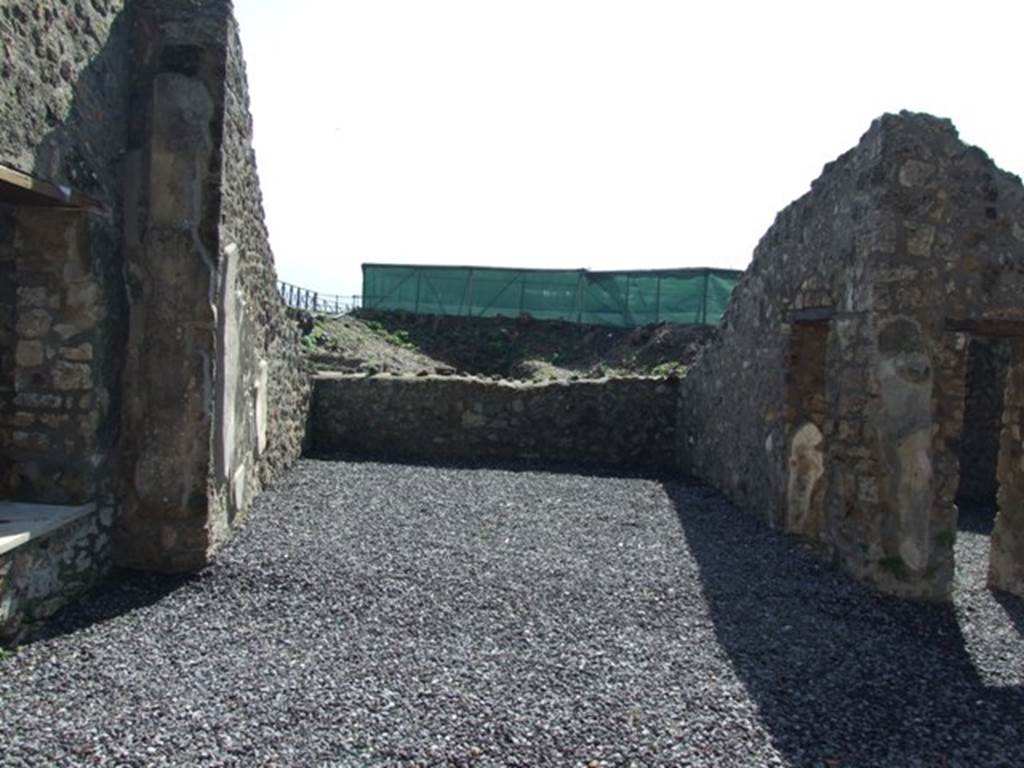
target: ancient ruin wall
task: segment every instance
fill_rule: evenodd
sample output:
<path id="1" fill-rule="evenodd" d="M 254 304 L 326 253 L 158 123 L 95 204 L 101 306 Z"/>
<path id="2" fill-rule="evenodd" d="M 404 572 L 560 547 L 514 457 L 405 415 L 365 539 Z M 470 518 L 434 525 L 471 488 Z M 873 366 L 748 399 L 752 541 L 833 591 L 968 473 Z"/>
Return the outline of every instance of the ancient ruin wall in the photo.
<path id="1" fill-rule="evenodd" d="M 17 222 L 15 209 L 7 206 L 0 206 L 0 441 L 5 446 L 10 444 L 13 422 L 12 413 L 14 408 L 16 363 L 15 359 L 17 312 L 17 289 L 15 278 L 17 262 L 14 246 Z M 7 495 L 14 458 L 5 450 L 0 449 L 0 495 Z"/>
<path id="2" fill-rule="evenodd" d="M 120 161 L 128 128 L 131 33 L 131 20 L 121 0 L 93 0 L 86 2 L 67 3 L 8 0 L 0 6 L 0 36 L 4 44 L 0 72 L 0 163 L 92 196 L 109 204 L 120 197 Z"/>
<path id="3" fill-rule="evenodd" d="M 953 559 L 950 532 L 957 529 L 957 510 L 954 503 L 959 482 L 970 342 L 976 339 L 1009 341 L 1009 366 L 1021 364 L 1019 339 L 1024 332 L 1024 189 L 1019 178 L 998 169 L 982 150 L 962 144 L 948 120 L 895 121 L 888 137 L 892 161 L 882 205 L 890 215 L 893 248 L 878 257 L 881 264 L 899 266 L 899 279 L 875 287 L 891 317 L 877 317 L 878 347 L 871 374 L 881 397 L 867 408 L 868 420 L 883 434 L 887 424 L 896 447 L 883 461 L 879 486 L 887 511 L 901 510 L 897 523 L 890 522 L 883 532 L 895 583 L 892 590 L 946 596 L 951 586 Z M 1024 595 L 1024 507 L 1015 501 L 1024 491 L 1024 473 L 1007 458 L 1019 454 L 1021 436 L 1014 428 L 1013 404 L 1020 399 L 1019 380 L 1006 375 L 997 477 L 1000 484 L 999 509 L 992 538 L 989 585 Z M 892 415 L 902 413 L 909 392 L 928 392 L 931 422 L 914 425 Z M 915 496 L 932 498 L 930 507 L 922 502 L 920 514 L 910 516 L 901 501 L 917 484 L 924 490 Z M 886 583 L 869 561 L 862 568 L 872 581 Z M 851 528 L 853 535 L 839 540 L 850 553 L 858 530 Z M 931 474 L 924 483 L 917 468 L 930 461 Z"/>
<path id="4" fill-rule="evenodd" d="M 0 75 L 0 164 L 90 197 L 95 203 L 81 210 L 53 211 L 8 207 L 2 236 L 6 279 L 0 302 L 0 369 L 0 430 L 5 430 L 5 446 L 19 441 L 15 457 L 0 458 L 0 497 L 60 501 L 87 497 L 111 499 L 113 492 L 109 469 L 117 438 L 125 306 L 121 256 L 121 216 L 122 164 L 129 114 L 131 22 L 120 1 L 61 4 L 13 0 L 0 6 L 0 35 L 4 43 Z M 64 223 L 47 228 L 46 219 L 61 218 Z M 64 244 L 59 232 L 78 232 Z M 16 361 L 20 344 L 24 366 Z"/>
<path id="5" fill-rule="evenodd" d="M 297 331 L 288 323 L 275 291 L 276 279 L 266 233 L 251 140 L 244 65 L 229 2 L 177 6 L 146 0 L 138 4 L 137 37 L 140 60 L 134 100 L 145 108 L 130 141 L 127 252 L 131 322 L 126 375 L 126 491 L 115 550 L 123 564 L 184 571 L 203 565 L 262 486 L 298 457 L 309 389 Z"/>
<path id="6" fill-rule="evenodd" d="M 1005 397 L 1004 428 L 1002 432 L 997 476 L 1000 482 L 998 500 L 999 512 L 993 532 L 989 573 L 989 584 L 1024 597 L 1024 519 L 1024 457 L 1024 338 L 1015 338 L 1010 342 L 1011 366 L 1008 373 Z"/>
<path id="7" fill-rule="evenodd" d="M 949 121 L 905 113 L 880 117 L 854 149 L 826 168 L 808 194 L 783 211 L 757 248 L 754 261 L 736 291 L 721 336 L 692 369 L 682 388 L 681 456 L 685 467 L 721 488 L 740 505 L 835 552 L 853 573 L 894 594 L 946 598 L 951 587 L 959 468 L 956 454 L 964 416 L 967 351 L 971 335 L 1019 333 L 1024 287 L 1024 195 L 1018 179 L 999 171 L 981 151 L 962 144 Z M 827 328 L 822 428 L 794 407 L 793 392 L 815 379 L 794 362 L 808 324 Z M 992 541 L 1017 554 L 994 563 L 990 581 L 1018 591 L 1024 587 L 996 563 L 1023 557 L 1019 506 L 1003 504 Z M 1009 377 L 1000 464 L 1001 498 L 1017 495 L 1020 478 L 1005 456 L 1017 449 L 1012 432 L 1013 376 Z"/>
<path id="8" fill-rule="evenodd" d="M 501 458 L 540 459 L 638 467 L 671 467 L 674 460 L 677 382 L 663 379 L 617 379 L 538 383 L 498 382 L 483 379 L 434 376 L 362 376 L 327 374 L 316 377 L 312 418 L 313 448 L 320 452 L 339 452 L 386 457 L 425 458 L 443 457 L 474 460 Z"/>
<path id="9" fill-rule="evenodd" d="M 78 213 L 86 252 L 81 275 L 61 275 L 70 255 L 52 248 L 34 272 L 18 268 L 27 256 L 53 245 L 38 233 L 32 243 L 22 237 L 30 228 L 5 225 L 26 216 L 19 207 L 0 230 L 0 274 L 13 278 L 0 292 L 0 429 L 8 446 L 17 432 L 19 456 L 0 455 L 0 484 L 0 495 L 32 500 L 59 500 L 54 491 L 77 485 L 69 500 L 95 496 L 117 501 L 115 552 L 122 565 L 173 570 L 201 567 L 254 495 L 299 454 L 308 388 L 296 331 L 287 323 L 274 291 L 276 278 L 266 236 L 254 162 L 242 56 L 228 0 L 180 3 L 151 0 L 45 3 L 11 0 L 0 7 L 4 54 L 0 84 L 0 163 L 88 197 L 93 201 Z M 89 300 L 88 326 L 57 339 L 69 301 Z M 68 446 L 63 476 L 49 471 L 52 444 Z M 87 483 L 75 480 L 78 463 L 91 469 Z M 91 424 L 91 434 L 81 432 L 79 415 Z M 41 455 L 34 464 L 25 458 L 30 449 Z M 48 330 L 41 327 L 43 311 L 50 313 Z"/>
<path id="10" fill-rule="evenodd" d="M 135 4 L 136 75 L 132 98 L 135 109 L 126 159 L 126 272 L 130 309 L 125 374 L 124 439 L 122 443 L 122 505 L 115 530 L 115 555 L 123 566 L 175 570 L 201 568 L 214 544 L 209 524 L 208 479 L 214 418 L 217 344 L 215 294 L 219 252 L 220 128 L 223 119 L 225 7 L 218 3 L 191 5 L 144 0 Z"/>
<path id="11" fill-rule="evenodd" d="M 0 554 L 0 643 L 13 644 L 29 634 L 40 622 L 49 618 L 93 587 L 108 573 L 111 564 L 110 535 L 113 512 L 111 508 L 95 510 L 53 531 Z"/>
<path id="12" fill-rule="evenodd" d="M 311 371 L 301 347 L 301 332 L 297 324 L 288 319 L 277 291 L 277 278 L 267 233 L 252 137 L 253 132 L 244 59 L 236 23 L 230 18 L 227 27 L 226 78 L 222 158 L 221 216 L 219 230 L 221 258 L 218 273 L 218 359 L 222 373 L 218 375 L 217 401 L 211 493 L 211 519 L 219 531 L 225 531 L 259 491 L 293 464 L 302 451 L 311 389 Z"/>
<path id="13" fill-rule="evenodd" d="M 109 422 L 109 402 L 97 351 L 99 310 L 97 285 L 92 272 L 86 216 L 71 208 L 25 207 L 7 209 L 11 236 L 8 243 L 0 243 L 0 260 L 12 264 L 5 310 L 14 323 L 5 339 L 9 388 L 0 400 L 0 495 L 7 499 L 77 505 L 97 498 L 110 447 L 101 428 Z"/>
<path id="14" fill-rule="evenodd" d="M 842 350 L 826 358 L 832 372 L 842 374 L 829 377 L 823 393 L 830 412 L 835 413 L 839 394 L 864 392 L 868 329 L 856 314 L 868 302 L 866 262 L 876 244 L 873 166 L 879 149 L 867 137 L 859 154 L 848 153 L 828 166 L 807 194 L 778 214 L 774 224 L 758 244 L 751 264 L 738 283 L 718 335 L 681 382 L 679 452 L 681 467 L 724 491 L 736 504 L 783 528 L 787 522 L 789 438 L 795 417 L 789 384 L 792 374 L 793 337 L 796 313 L 805 312 L 808 319 L 836 310 L 844 319 L 828 331 L 827 348 Z M 841 444 L 855 425 L 825 419 L 818 440 L 825 439 L 837 457 L 844 454 Z M 808 536 L 824 536 L 821 515 L 809 510 L 794 510 Z"/>

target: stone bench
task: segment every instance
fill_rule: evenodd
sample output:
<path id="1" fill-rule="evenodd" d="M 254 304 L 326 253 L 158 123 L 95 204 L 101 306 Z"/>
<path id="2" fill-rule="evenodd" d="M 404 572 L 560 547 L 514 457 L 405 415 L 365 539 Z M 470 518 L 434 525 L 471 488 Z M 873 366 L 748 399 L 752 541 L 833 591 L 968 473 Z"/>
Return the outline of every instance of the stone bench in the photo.
<path id="1" fill-rule="evenodd" d="M 0 643 L 16 643 L 27 635 L 33 624 L 53 615 L 72 600 L 93 586 L 110 568 L 110 530 L 113 513 L 108 509 L 99 509 L 95 503 L 76 506 L 63 506 L 9 502 L 0 502 Z"/>

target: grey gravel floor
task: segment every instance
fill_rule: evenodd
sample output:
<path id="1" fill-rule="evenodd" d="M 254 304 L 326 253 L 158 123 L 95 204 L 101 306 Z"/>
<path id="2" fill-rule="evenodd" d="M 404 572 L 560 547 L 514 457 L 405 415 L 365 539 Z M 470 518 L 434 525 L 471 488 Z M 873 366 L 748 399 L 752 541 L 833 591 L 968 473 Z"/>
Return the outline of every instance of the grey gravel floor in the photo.
<path id="1" fill-rule="evenodd" d="M 0 759 L 3 765 L 476 766 L 1024 766 L 1024 607 L 1020 601 L 994 597 L 982 588 L 987 538 L 965 530 L 958 539 L 960 577 L 952 606 L 923 606 L 877 597 L 700 487 L 644 479 L 512 469 L 465 469 L 306 460 L 256 504 L 251 520 L 211 567 L 193 580 L 122 576 L 61 617 L 49 634 L 0 664 Z"/>

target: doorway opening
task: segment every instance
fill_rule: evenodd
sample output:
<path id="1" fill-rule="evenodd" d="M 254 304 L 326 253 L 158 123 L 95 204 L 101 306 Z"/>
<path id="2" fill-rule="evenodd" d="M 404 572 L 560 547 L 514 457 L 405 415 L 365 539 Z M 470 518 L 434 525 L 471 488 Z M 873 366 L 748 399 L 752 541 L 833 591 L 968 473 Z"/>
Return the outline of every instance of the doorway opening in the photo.
<path id="1" fill-rule="evenodd" d="M 965 398 L 963 424 L 958 450 L 960 474 L 955 500 L 958 511 L 958 530 L 987 536 L 991 534 L 998 509 L 999 482 L 997 475 L 1005 405 L 1004 401 L 1010 357 L 1009 339 L 989 336 L 972 336 L 968 345 L 965 385 Z"/>
<path id="2" fill-rule="evenodd" d="M 824 530 L 824 518 L 827 402 L 826 393 L 829 324 L 827 319 L 793 323 L 787 381 L 786 423 L 788 436 L 788 448 L 786 530 L 815 539 L 821 538 Z"/>

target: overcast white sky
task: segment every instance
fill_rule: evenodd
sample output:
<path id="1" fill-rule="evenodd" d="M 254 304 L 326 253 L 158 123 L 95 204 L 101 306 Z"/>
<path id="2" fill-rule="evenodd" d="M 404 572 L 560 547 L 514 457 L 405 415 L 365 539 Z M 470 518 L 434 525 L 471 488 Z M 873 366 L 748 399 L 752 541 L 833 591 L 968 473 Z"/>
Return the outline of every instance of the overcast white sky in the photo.
<path id="1" fill-rule="evenodd" d="M 805 192 L 826 163 L 854 145 L 876 115 L 905 108 L 951 117 L 966 141 L 982 146 L 1004 169 L 1024 174 L 1024 94 L 1021 51 L 1024 4 L 1018 0 L 803 2 L 672 2 L 656 0 L 234 0 L 249 68 L 257 157 L 279 277 L 327 293 L 358 294 L 362 261 L 613 269 L 703 266 L 743 268 L 777 211 Z"/>

